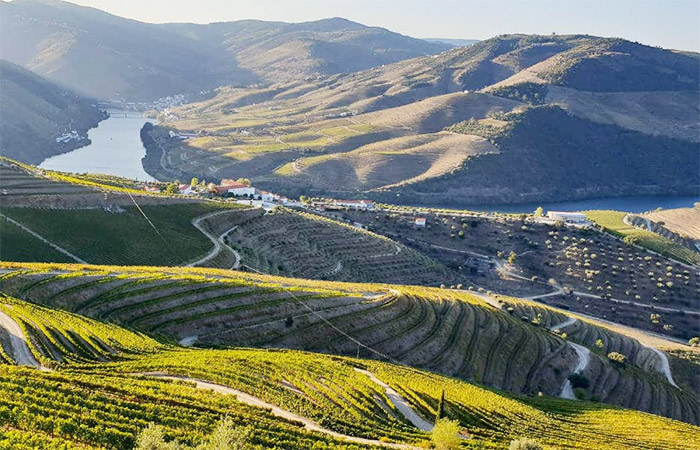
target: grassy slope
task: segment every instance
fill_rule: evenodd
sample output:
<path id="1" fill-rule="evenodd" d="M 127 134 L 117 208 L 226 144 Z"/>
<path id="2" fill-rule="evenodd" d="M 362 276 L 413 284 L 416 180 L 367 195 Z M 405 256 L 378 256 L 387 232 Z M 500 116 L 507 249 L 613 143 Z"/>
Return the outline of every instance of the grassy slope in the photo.
<path id="1" fill-rule="evenodd" d="M 197 444 L 220 418 L 227 414 L 237 425 L 250 425 L 255 429 L 254 443 L 265 448 L 305 449 L 310 448 L 328 449 L 345 448 L 340 442 L 319 434 L 311 434 L 260 409 L 236 402 L 233 397 L 195 389 L 191 385 L 134 376 L 135 372 L 158 371 L 189 376 L 237 388 L 343 433 L 398 442 L 420 442 L 428 437 L 385 410 L 379 402 L 389 404 L 383 390 L 354 368 L 367 368 L 407 398 L 413 408 L 426 418 L 434 416 L 440 394 L 445 393 L 445 414 L 467 429 L 472 438 L 463 445 L 469 448 L 503 448 L 511 439 L 525 435 L 536 438 L 547 450 L 577 448 L 625 450 L 666 448 L 670 450 L 690 448 L 700 443 L 700 428 L 652 415 L 593 403 L 509 395 L 457 380 L 382 362 L 343 358 L 292 351 L 244 350 L 186 350 L 149 344 L 147 354 L 126 354 L 121 362 L 83 362 L 77 365 L 72 357 L 55 364 L 55 372 L 46 372 L 0 364 L 0 414 L 5 427 L 0 433 L 0 441 L 14 449 L 47 448 L 91 448 L 131 449 L 137 432 L 149 423 L 162 424 L 170 437 L 187 444 Z M 18 308 L 33 309 L 33 317 L 49 323 L 66 320 L 66 314 L 56 310 L 33 307 L 17 300 L 11 300 Z M 98 322 L 68 316 L 73 321 L 83 320 L 84 325 L 76 332 L 85 338 L 91 330 L 103 328 Z M 128 336 L 131 332 L 117 331 L 118 336 Z"/>
<path id="2" fill-rule="evenodd" d="M 664 237 L 650 231 L 642 230 L 624 223 L 623 219 L 627 213 L 619 211 L 586 211 L 586 217 L 615 235 L 623 238 L 628 242 L 636 244 L 663 255 L 669 257 L 691 264 L 700 264 L 700 255 Z"/>

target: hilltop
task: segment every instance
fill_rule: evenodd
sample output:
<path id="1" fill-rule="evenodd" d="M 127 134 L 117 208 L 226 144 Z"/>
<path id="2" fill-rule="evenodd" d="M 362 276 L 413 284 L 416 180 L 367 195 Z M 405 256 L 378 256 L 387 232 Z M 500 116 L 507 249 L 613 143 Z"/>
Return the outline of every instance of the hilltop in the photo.
<path id="1" fill-rule="evenodd" d="M 220 88 L 212 99 L 174 109 L 161 116 L 164 127 L 200 132 L 200 137 L 184 142 L 162 142 L 168 153 L 179 157 L 165 171 L 216 178 L 249 176 L 261 186 L 297 194 L 340 196 L 366 196 L 393 202 L 446 205 L 559 201 L 594 197 L 647 194 L 693 194 L 700 184 L 695 150 L 698 140 L 698 55 L 661 49 L 618 39 L 579 35 L 561 36 L 505 35 L 431 56 L 414 58 L 351 74 L 277 84 L 260 88 Z M 558 163 L 576 158 L 574 167 Z M 156 175 L 161 168 L 146 168 Z"/>
<path id="2" fill-rule="evenodd" d="M 366 26 L 340 18 L 334 18 L 295 24 L 251 20 L 203 25 L 185 24 L 149 24 L 114 16 L 95 9 L 55 0 L 18 0 L 0 3 L 1 56 L 80 92 L 100 99 L 146 102 L 177 94 L 197 95 L 201 92 L 225 85 L 242 86 L 356 71 L 421 55 L 437 53 L 451 47 L 445 44 L 430 43 L 391 32 L 385 29 Z"/>
<path id="3" fill-rule="evenodd" d="M 0 147 L 0 154 L 27 163 L 38 164 L 48 157 L 75 149 L 88 144 L 87 132 L 105 118 L 105 114 L 94 105 L 94 101 L 80 96 L 6 60 L 0 60 Z"/>

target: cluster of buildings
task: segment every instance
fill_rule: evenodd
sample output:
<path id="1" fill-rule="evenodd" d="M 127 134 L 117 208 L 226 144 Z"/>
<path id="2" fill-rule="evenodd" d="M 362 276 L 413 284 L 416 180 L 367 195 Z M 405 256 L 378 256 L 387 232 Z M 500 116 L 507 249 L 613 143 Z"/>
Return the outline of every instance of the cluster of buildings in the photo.
<path id="1" fill-rule="evenodd" d="M 301 206 L 298 202 L 293 201 L 284 196 L 270 192 L 258 189 L 246 183 L 242 183 L 231 179 L 223 179 L 219 185 L 212 183 L 205 185 L 180 184 L 178 187 L 178 193 L 182 195 L 196 195 L 215 196 L 236 198 L 238 202 L 266 208 L 278 205 Z M 149 186 L 143 188 L 148 190 Z"/>
<path id="2" fill-rule="evenodd" d="M 60 136 L 55 138 L 55 142 L 58 143 L 67 143 L 74 140 L 77 141 L 84 139 L 84 136 L 82 136 L 75 130 L 73 130 L 67 133 L 64 133 Z"/>

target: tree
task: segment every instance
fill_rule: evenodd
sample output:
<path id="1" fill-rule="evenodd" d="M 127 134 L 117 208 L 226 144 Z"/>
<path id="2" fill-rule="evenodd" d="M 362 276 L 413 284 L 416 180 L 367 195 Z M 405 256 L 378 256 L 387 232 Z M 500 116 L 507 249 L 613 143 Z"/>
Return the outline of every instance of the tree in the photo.
<path id="1" fill-rule="evenodd" d="M 199 179 L 197 177 L 193 177 L 190 182 L 190 185 L 194 187 L 198 185 L 199 185 Z"/>
<path id="2" fill-rule="evenodd" d="M 540 205 L 539 208 L 538 206 L 534 212 L 534 216 L 537 217 L 541 217 L 544 215 L 544 211 L 542 207 Z"/>
<path id="3" fill-rule="evenodd" d="M 164 191 L 164 193 L 169 194 L 176 194 L 179 192 L 179 188 L 178 184 L 173 182 L 174 183 L 169 183 L 166 187 Z"/>
<path id="4" fill-rule="evenodd" d="M 700 346 L 700 337 L 694 337 L 689 340 L 689 345 L 693 346 L 691 347 L 696 347 Z"/>
<path id="5" fill-rule="evenodd" d="M 443 418 L 444 410 L 444 397 L 445 395 L 444 388 L 441 393 L 441 396 L 439 401 L 437 410 L 436 415 L 436 422 Z"/>
<path id="6" fill-rule="evenodd" d="M 253 430 L 250 426 L 244 427 L 240 426 L 236 427 L 232 419 L 225 417 L 217 426 L 213 433 L 209 436 L 207 440 L 198 446 L 196 450 L 253 450 L 251 443 L 253 434 Z"/>
<path id="7" fill-rule="evenodd" d="M 431 440 L 436 450 L 455 450 L 459 448 L 461 440 L 459 436 L 460 428 L 459 422 L 455 420 L 450 420 L 446 418 L 438 419 L 431 433 Z"/>
<path id="8" fill-rule="evenodd" d="M 536 441 L 532 439 L 528 438 L 521 438 L 511 441 L 508 450 L 542 450 L 542 446 Z"/>
<path id="9" fill-rule="evenodd" d="M 240 178 L 235 181 L 238 183 L 243 184 L 250 187 L 251 183 L 250 179 L 246 178 Z"/>
<path id="10" fill-rule="evenodd" d="M 624 366 L 626 362 L 626 356 L 620 353 L 616 352 L 612 352 L 607 355 L 610 360 L 615 364 L 619 366 Z"/>
<path id="11" fill-rule="evenodd" d="M 514 251 L 511 251 L 509 255 L 508 260 L 507 260 L 509 264 L 512 264 L 515 260 L 517 255 L 516 254 Z"/>
<path id="12" fill-rule="evenodd" d="M 137 439 L 135 450 L 177 450 L 181 447 L 174 441 L 166 442 L 163 427 L 159 425 L 150 424 L 149 426 L 141 431 Z"/>
<path id="13" fill-rule="evenodd" d="M 597 348 L 602 349 L 604 348 L 604 344 L 603 340 L 599 338 L 599 339 L 596 340 L 595 344 Z"/>

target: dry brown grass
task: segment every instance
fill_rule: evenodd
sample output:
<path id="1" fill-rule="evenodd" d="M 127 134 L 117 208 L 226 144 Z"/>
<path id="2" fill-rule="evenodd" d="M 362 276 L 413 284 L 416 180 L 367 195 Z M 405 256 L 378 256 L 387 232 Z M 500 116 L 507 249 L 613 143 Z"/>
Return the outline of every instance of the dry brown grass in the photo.
<path id="1" fill-rule="evenodd" d="M 697 207 L 693 208 L 682 208 L 658 211 L 642 215 L 653 222 L 664 222 L 664 227 L 673 232 L 685 237 L 686 236 L 692 239 L 700 241 L 700 208 Z"/>

